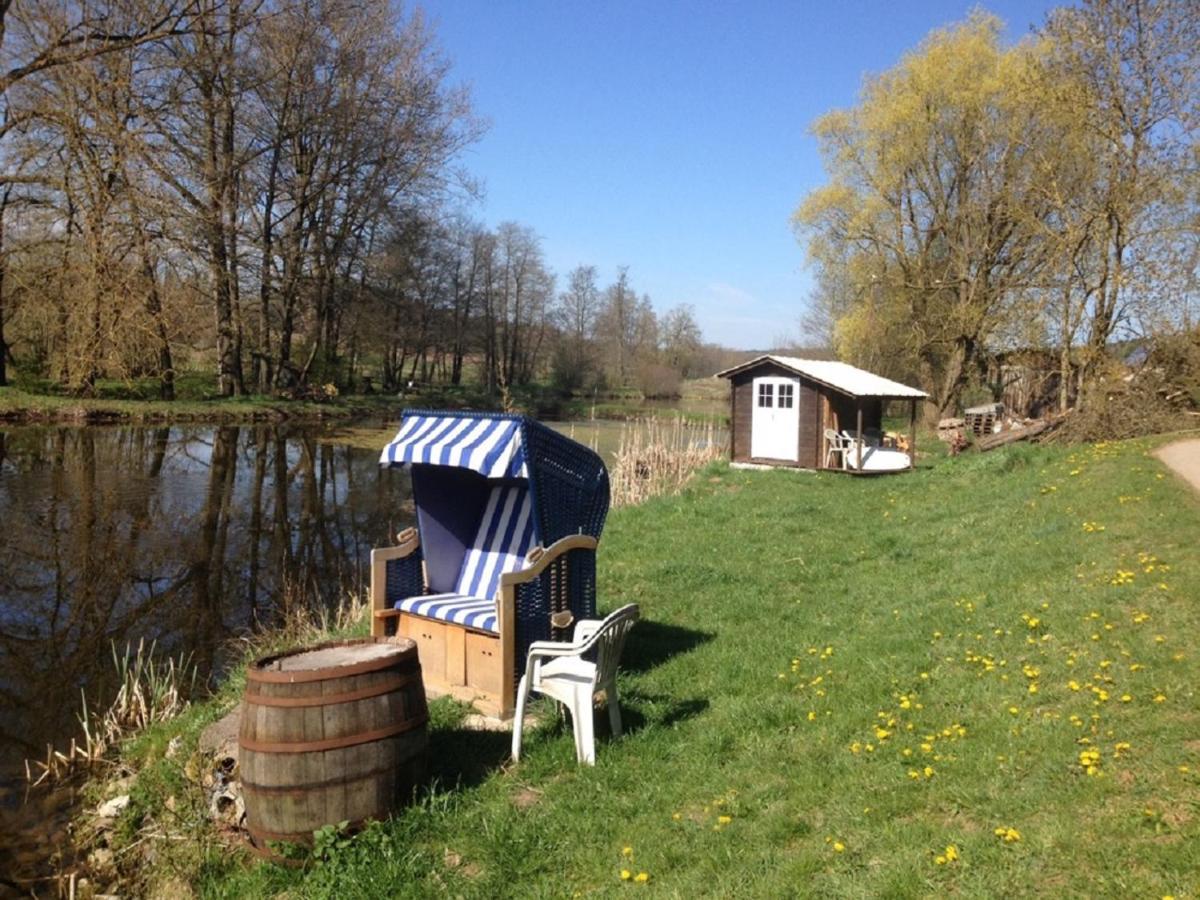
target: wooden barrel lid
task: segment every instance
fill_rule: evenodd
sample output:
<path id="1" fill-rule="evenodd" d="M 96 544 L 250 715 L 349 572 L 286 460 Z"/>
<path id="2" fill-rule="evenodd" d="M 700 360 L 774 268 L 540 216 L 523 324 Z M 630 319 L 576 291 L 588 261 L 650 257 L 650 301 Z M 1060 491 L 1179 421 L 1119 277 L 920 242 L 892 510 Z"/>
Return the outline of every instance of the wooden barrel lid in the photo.
<path id="1" fill-rule="evenodd" d="M 290 683 L 338 678 L 388 668 L 396 664 L 399 657 L 416 655 L 416 643 L 409 638 L 363 639 L 331 642 L 262 658 L 254 662 L 247 670 L 248 681 Z"/>

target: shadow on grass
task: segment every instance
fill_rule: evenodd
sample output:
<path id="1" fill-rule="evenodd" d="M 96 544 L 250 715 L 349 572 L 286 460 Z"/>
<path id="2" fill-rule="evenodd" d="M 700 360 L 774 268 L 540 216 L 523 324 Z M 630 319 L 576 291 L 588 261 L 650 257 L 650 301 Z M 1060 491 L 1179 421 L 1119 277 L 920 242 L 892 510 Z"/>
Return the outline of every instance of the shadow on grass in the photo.
<path id="1" fill-rule="evenodd" d="M 681 722 L 699 715 L 709 709 L 710 703 L 707 698 L 695 698 L 681 699 L 669 696 L 649 694 L 630 689 L 621 694 L 621 714 L 623 730 L 626 734 L 636 733 L 649 727 L 670 728 Z M 608 714 L 602 710 L 597 715 L 597 734 L 609 734 Z"/>
<path id="2" fill-rule="evenodd" d="M 430 734 L 429 751 L 429 783 L 438 786 L 440 790 L 470 788 L 479 785 L 503 766 L 510 756 L 511 733 L 507 731 L 487 731 L 458 727 L 434 731 Z"/>
<path id="3" fill-rule="evenodd" d="M 715 633 L 698 631 L 643 619 L 637 623 L 628 636 L 620 664 L 621 670 L 633 673 L 644 673 L 662 664 L 674 656 L 688 652 L 714 639 Z"/>
<path id="4" fill-rule="evenodd" d="M 439 790 L 465 789 L 479 785 L 507 762 L 510 755 L 511 733 L 507 731 L 488 731 L 452 726 L 433 729 L 430 734 L 429 783 Z M 712 640 L 715 634 L 642 619 L 629 634 L 620 664 L 621 671 L 629 673 L 645 673 L 679 654 L 686 653 Z M 624 733 L 635 733 L 649 727 L 673 727 L 676 723 L 703 713 L 709 706 L 708 700 L 701 698 L 685 699 L 644 693 L 630 689 L 621 695 L 621 710 Z M 596 735 L 609 737 L 609 716 L 602 708 L 596 711 Z M 551 733 L 570 732 L 569 718 L 554 714 L 552 704 L 544 704 L 545 711 L 559 722 Z"/>

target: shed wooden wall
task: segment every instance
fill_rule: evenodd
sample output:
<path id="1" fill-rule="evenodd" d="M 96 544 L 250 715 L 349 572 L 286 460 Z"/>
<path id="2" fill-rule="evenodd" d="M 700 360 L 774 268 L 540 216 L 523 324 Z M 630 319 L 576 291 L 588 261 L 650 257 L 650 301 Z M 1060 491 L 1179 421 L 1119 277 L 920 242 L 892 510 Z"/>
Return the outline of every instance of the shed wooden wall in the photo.
<path id="1" fill-rule="evenodd" d="M 823 450 L 822 407 L 822 387 L 801 376 L 800 381 L 799 454 L 799 466 L 805 468 L 816 468 L 821 466 Z"/>
<path id="2" fill-rule="evenodd" d="M 856 400 L 848 396 L 770 362 L 731 376 L 731 459 L 736 462 L 761 462 L 805 468 L 823 467 L 826 448 L 824 440 L 824 428 L 844 429 L 853 432 L 856 427 Z M 800 413 L 798 441 L 798 462 L 756 459 L 751 456 L 751 436 L 754 397 L 753 379 L 766 376 L 799 378 L 798 398 Z M 862 404 L 865 428 L 882 426 L 882 401 L 864 397 Z"/>

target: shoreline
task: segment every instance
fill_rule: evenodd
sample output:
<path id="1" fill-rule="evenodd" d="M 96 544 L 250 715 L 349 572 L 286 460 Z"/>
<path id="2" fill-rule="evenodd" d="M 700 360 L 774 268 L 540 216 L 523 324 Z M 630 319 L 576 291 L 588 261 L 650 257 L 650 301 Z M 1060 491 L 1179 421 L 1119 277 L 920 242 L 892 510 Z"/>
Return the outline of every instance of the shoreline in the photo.
<path id="1" fill-rule="evenodd" d="M 171 401 L 73 397 L 31 393 L 14 387 L 0 388 L 0 425 L 86 425 L 131 424 L 144 425 L 186 423 L 235 424 L 263 422 L 352 420 L 377 415 L 398 415 L 405 404 L 404 398 L 380 395 L 341 397 L 325 402 L 264 397 L 222 398 Z"/>
<path id="2" fill-rule="evenodd" d="M 32 393 L 15 387 L 0 388 L 0 426 L 66 425 L 70 426 L 206 424 L 223 425 L 290 422 L 294 423 L 351 422 L 372 418 L 397 419 L 405 407 L 425 407 L 458 409 L 493 408 L 483 397 L 439 391 L 429 394 L 416 393 L 402 397 L 387 395 L 345 395 L 327 401 L 295 400 L 258 396 L 238 398 L 184 399 L 173 401 L 75 397 Z M 518 402 L 513 409 L 541 419 L 564 421 L 622 421 L 655 417 L 680 418 L 691 424 L 727 425 L 727 414 L 654 407 L 651 401 L 622 402 L 614 400 L 595 403 L 571 397 L 550 403 L 544 398 L 530 398 L 529 402 Z"/>

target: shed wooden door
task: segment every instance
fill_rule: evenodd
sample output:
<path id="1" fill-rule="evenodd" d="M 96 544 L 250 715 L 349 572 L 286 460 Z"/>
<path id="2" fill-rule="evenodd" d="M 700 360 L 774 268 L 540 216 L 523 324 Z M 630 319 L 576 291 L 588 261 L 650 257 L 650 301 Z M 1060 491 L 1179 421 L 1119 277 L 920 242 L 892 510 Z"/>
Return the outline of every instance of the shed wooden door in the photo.
<path id="1" fill-rule="evenodd" d="M 751 435 L 751 457 L 798 462 L 799 412 L 799 379 L 774 376 L 753 379 L 753 405 Z"/>

